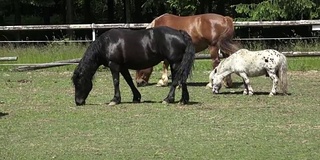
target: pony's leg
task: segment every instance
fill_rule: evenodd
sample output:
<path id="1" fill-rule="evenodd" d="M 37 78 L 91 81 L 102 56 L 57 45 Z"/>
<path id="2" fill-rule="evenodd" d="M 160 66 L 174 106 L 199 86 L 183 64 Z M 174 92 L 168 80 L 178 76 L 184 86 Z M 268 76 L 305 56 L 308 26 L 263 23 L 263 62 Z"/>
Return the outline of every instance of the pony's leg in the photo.
<path id="1" fill-rule="evenodd" d="M 274 70 L 268 70 L 267 72 L 270 78 L 272 79 L 273 83 L 272 89 L 270 93 L 269 92 L 269 96 L 272 96 L 276 94 L 277 87 L 278 83 L 278 78 Z"/>
<path id="2" fill-rule="evenodd" d="M 109 66 L 109 67 L 111 71 L 113 81 L 114 89 L 114 96 L 110 103 L 108 104 L 111 105 L 115 105 L 120 103 L 121 102 L 121 98 L 119 85 L 120 83 L 119 79 L 120 67 L 118 64 L 111 62 Z"/>
<path id="3" fill-rule="evenodd" d="M 176 87 L 177 87 L 179 83 L 177 79 L 176 81 L 176 72 L 178 65 L 176 64 L 174 64 L 170 66 L 171 68 L 172 83 L 170 87 L 170 90 L 167 97 L 164 99 L 162 103 L 165 104 L 169 103 L 173 103 L 175 98 L 175 93 Z"/>
<path id="4" fill-rule="evenodd" d="M 130 74 L 128 69 L 122 69 L 121 72 L 120 72 L 129 86 L 133 94 L 133 102 L 136 103 L 140 103 L 141 99 L 141 95 L 140 93 L 135 86 L 132 80 L 132 78 Z"/>
<path id="5" fill-rule="evenodd" d="M 210 46 L 208 47 L 210 55 L 211 56 L 213 69 L 219 65 L 220 61 L 219 55 L 219 51 L 218 47 L 212 46 Z M 232 87 L 232 82 L 231 75 L 229 75 L 225 77 L 223 81 L 224 86 L 228 88 Z M 205 86 L 208 88 L 212 88 L 212 82 L 208 81 L 210 82 Z"/>
<path id="6" fill-rule="evenodd" d="M 240 75 L 238 76 L 241 76 L 244 82 L 245 89 L 243 93 L 244 94 L 254 95 L 253 94 L 253 90 L 251 86 L 250 81 L 247 75 L 245 75 L 247 74 L 243 72 L 238 74 Z"/>
<path id="7" fill-rule="evenodd" d="M 244 89 L 243 94 L 245 95 L 249 94 L 247 93 L 249 92 L 247 82 L 246 84 L 245 79 L 243 79 Z"/>
<path id="8" fill-rule="evenodd" d="M 168 85 L 168 70 L 169 62 L 166 60 L 164 60 L 163 63 L 163 72 L 161 78 L 158 82 L 156 86 L 163 86 L 161 87 L 166 86 Z"/>

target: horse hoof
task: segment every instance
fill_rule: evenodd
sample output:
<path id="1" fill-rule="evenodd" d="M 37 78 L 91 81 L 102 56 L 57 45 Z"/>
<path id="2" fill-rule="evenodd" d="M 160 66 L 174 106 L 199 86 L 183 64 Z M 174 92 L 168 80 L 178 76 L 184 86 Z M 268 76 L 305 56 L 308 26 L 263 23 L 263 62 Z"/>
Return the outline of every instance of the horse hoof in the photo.
<path id="1" fill-rule="evenodd" d="M 169 84 L 167 83 L 165 83 L 162 79 L 160 79 L 157 84 L 156 86 L 159 87 L 165 87 Z"/>
<path id="2" fill-rule="evenodd" d="M 113 106 L 117 104 L 116 102 L 111 102 L 107 105 L 112 106 Z"/>
<path id="3" fill-rule="evenodd" d="M 275 94 L 274 93 L 270 93 L 269 96 L 269 97 L 273 97 Z"/>
<path id="4" fill-rule="evenodd" d="M 184 105 L 188 104 L 188 101 L 181 100 L 181 102 L 180 100 L 178 104 L 180 105 Z"/>
<path id="5" fill-rule="evenodd" d="M 213 84 L 209 83 L 206 85 L 206 89 L 212 89 L 212 85 Z"/>
<path id="6" fill-rule="evenodd" d="M 170 104 L 166 101 L 162 101 L 162 104 L 166 105 Z"/>

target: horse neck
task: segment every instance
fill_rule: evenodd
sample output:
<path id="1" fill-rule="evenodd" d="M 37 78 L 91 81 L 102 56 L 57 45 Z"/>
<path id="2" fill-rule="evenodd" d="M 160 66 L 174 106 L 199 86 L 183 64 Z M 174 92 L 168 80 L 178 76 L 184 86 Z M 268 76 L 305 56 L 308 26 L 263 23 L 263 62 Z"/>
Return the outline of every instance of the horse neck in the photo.
<path id="1" fill-rule="evenodd" d="M 92 78 L 96 72 L 99 66 L 100 66 L 97 62 L 92 60 L 91 58 L 89 61 L 84 61 L 81 63 L 80 61 L 79 66 L 79 67 L 81 70 L 82 75 L 90 79 L 92 79 Z"/>
<path id="2" fill-rule="evenodd" d="M 92 78 L 95 73 L 100 65 L 101 65 L 100 62 L 99 58 L 100 60 L 99 55 L 101 47 L 100 48 L 101 42 L 100 44 L 100 39 L 99 39 L 95 41 L 89 46 L 80 62 L 79 63 L 79 69 L 81 69 L 81 73 L 86 76 Z"/>
<path id="3" fill-rule="evenodd" d="M 217 71 L 218 69 L 217 75 L 221 77 L 221 79 L 222 79 L 232 73 L 232 70 L 231 65 L 232 65 L 230 61 L 226 59 L 227 60 L 222 61 L 218 66 Z"/>

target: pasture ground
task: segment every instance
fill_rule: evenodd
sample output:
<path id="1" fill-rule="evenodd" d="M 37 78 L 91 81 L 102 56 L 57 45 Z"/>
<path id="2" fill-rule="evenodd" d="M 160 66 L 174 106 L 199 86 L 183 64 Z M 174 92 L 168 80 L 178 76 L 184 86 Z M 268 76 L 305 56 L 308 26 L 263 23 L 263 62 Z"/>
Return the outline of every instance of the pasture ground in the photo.
<path id="1" fill-rule="evenodd" d="M 250 78 L 254 91 L 258 94 L 251 96 L 242 95 L 242 85 L 239 77 L 233 76 L 235 87 L 230 89 L 222 88 L 220 95 L 214 95 L 205 86 L 207 82 L 209 71 L 194 70 L 191 81 L 189 79 L 190 104 L 181 106 L 177 104 L 164 105 L 160 103 L 167 94 L 170 88 L 164 87 L 159 88 L 154 85 L 138 88 L 142 95 L 142 103 L 138 104 L 131 103 L 131 92 L 123 79 L 120 80 L 122 99 L 122 104 L 110 107 L 105 104 L 109 102 L 113 95 L 113 89 L 110 72 L 102 69 L 97 72 L 94 81 L 94 87 L 87 100 L 87 105 L 79 107 L 74 105 L 73 88 L 71 81 L 72 71 L 57 71 L 53 69 L 20 73 L 7 71 L 0 72 L 0 159 L 163 159 L 319 159 L 320 133 L 320 75 L 319 71 L 289 71 L 289 96 L 278 95 L 270 98 L 268 94 L 271 89 L 271 81 L 265 77 Z M 151 83 L 156 83 L 161 74 L 157 71 L 152 75 Z M 176 91 L 176 102 L 180 99 L 180 90 Z"/>

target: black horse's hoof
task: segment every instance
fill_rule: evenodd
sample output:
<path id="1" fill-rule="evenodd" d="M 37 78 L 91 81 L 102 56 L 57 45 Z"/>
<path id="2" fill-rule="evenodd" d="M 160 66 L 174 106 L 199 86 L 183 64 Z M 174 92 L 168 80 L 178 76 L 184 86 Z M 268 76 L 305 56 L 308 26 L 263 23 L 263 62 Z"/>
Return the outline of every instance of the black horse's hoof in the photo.
<path id="1" fill-rule="evenodd" d="M 167 99 L 167 98 L 163 100 L 162 104 L 165 104 L 174 103 L 174 99 Z"/>
<path id="2" fill-rule="evenodd" d="M 141 101 L 139 100 L 134 100 L 131 102 L 136 103 L 141 103 Z"/>
<path id="3" fill-rule="evenodd" d="M 119 104 L 121 102 L 116 102 L 112 101 L 107 105 L 111 106 Z"/>
<path id="4" fill-rule="evenodd" d="M 185 105 L 189 103 L 189 100 L 180 100 L 179 103 L 181 105 Z"/>

